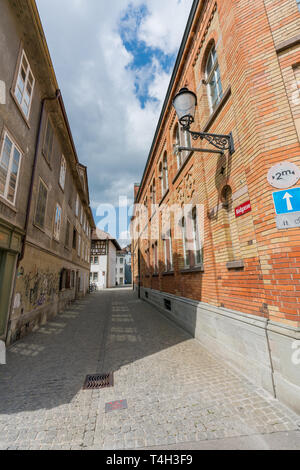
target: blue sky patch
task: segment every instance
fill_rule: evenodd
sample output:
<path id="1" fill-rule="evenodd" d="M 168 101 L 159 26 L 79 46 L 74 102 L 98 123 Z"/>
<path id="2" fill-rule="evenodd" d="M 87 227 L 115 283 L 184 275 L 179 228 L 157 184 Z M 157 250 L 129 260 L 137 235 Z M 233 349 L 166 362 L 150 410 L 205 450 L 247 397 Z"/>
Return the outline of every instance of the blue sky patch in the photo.
<path id="1" fill-rule="evenodd" d="M 131 54 L 133 58 L 132 62 L 128 66 L 129 69 L 136 72 L 136 79 L 134 84 L 136 94 L 143 109 L 148 101 L 159 101 L 149 95 L 149 86 L 152 82 L 154 78 L 154 72 L 152 64 L 155 58 L 164 72 L 170 73 L 173 68 L 176 58 L 176 54 L 165 54 L 163 50 L 158 48 L 152 48 L 146 45 L 146 43 L 138 38 L 139 29 L 143 21 L 149 14 L 146 4 L 138 7 L 134 7 L 130 4 L 120 21 L 119 28 L 119 33 L 125 48 Z M 144 81 L 140 79 L 142 70 L 146 72 L 143 76 Z"/>

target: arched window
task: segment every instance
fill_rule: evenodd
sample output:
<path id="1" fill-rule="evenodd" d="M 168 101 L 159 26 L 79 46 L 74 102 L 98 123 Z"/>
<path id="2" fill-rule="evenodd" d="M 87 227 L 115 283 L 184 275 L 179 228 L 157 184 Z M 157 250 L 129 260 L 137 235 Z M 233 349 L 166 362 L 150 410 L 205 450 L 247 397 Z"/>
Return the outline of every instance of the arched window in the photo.
<path id="1" fill-rule="evenodd" d="M 151 206 L 151 215 L 153 215 L 155 211 L 156 199 L 156 188 L 155 179 L 154 179 L 150 188 L 150 192 Z"/>
<path id="2" fill-rule="evenodd" d="M 209 52 L 208 57 L 206 63 L 205 72 L 206 80 L 208 87 L 209 102 L 212 113 L 220 101 L 222 97 L 223 92 L 222 87 L 219 67 L 217 55 L 214 44 Z"/>
<path id="3" fill-rule="evenodd" d="M 161 181 L 161 191 L 162 197 L 163 197 L 168 189 L 168 169 L 167 152 L 165 152 L 160 163 L 159 168 L 159 177 Z"/>
<path id="4" fill-rule="evenodd" d="M 164 183 L 163 166 L 163 162 L 161 161 L 159 165 L 159 177 L 161 184 L 161 195 L 163 196 L 165 191 L 164 190 Z"/>
<path id="5" fill-rule="evenodd" d="M 165 152 L 163 159 L 163 178 L 164 192 L 166 192 L 167 191 L 169 186 L 168 185 L 168 168 L 167 153 Z"/>
<path id="6" fill-rule="evenodd" d="M 152 189 L 152 204 L 155 205 L 156 203 L 156 188 L 155 179 L 153 180 Z"/>
<path id="7" fill-rule="evenodd" d="M 191 151 L 179 151 L 178 149 L 179 147 L 183 147 L 190 148 L 191 146 L 191 138 L 190 134 L 186 131 L 184 131 L 180 128 L 178 124 L 177 123 L 174 129 L 173 139 L 174 143 L 174 153 L 176 154 L 177 158 L 177 168 L 180 169 L 186 159 L 189 155 Z"/>
<path id="8" fill-rule="evenodd" d="M 179 126 L 177 123 L 174 130 L 174 153 L 176 154 L 177 158 L 177 168 L 179 169 L 182 165 L 182 152 L 179 152 L 178 148 L 180 147 L 180 133 Z"/>

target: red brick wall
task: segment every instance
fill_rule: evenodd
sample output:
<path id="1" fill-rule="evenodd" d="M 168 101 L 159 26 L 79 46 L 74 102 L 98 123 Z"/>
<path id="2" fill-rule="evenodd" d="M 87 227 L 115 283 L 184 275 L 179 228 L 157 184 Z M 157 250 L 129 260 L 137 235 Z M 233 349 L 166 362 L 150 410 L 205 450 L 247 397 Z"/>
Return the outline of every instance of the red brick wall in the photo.
<path id="1" fill-rule="evenodd" d="M 159 239 L 160 277 L 143 277 L 142 282 L 144 286 L 247 313 L 267 317 L 273 320 L 296 325 L 300 323 L 300 229 L 277 230 L 272 194 L 276 190 L 267 182 L 267 172 L 272 165 L 286 160 L 300 165 L 300 108 L 299 83 L 300 45 L 294 44 L 280 52 L 280 45 L 288 40 L 292 43 L 299 30 L 300 15 L 295 0 L 254 0 L 221 0 L 208 2 L 205 10 L 201 10 L 203 3 L 199 1 L 199 20 L 194 22 L 182 66 L 179 70 L 149 166 L 148 175 L 142 185 L 139 199 L 142 203 L 146 195 L 150 201 L 149 188 L 154 175 L 156 179 L 158 202 L 162 196 L 159 190 L 158 168 L 163 150 L 168 152 L 169 192 L 163 202 L 168 204 L 187 203 L 204 205 L 204 272 L 180 273 L 183 266 L 183 249 L 181 240 L 173 241 L 174 275 L 164 276 L 164 257 L 162 241 Z M 170 101 L 183 84 L 197 93 L 198 105 L 193 129 L 224 134 L 233 132 L 236 152 L 231 156 L 194 152 L 178 176 L 176 158 L 173 149 L 173 133 L 177 120 Z M 207 86 L 203 83 L 205 62 L 208 48 L 213 40 L 216 44 L 223 90 L 227 97 L 214 120 L 209 123 L 210 114 L 207 95 Z M 221 192 L 225 185 L 231 185 L 233 198 L 230 210 L 224 209 L 221 203 Z M 250 199 L 252 211 L 236 219 L 234 208 Z M 232 259 L 244 261 L 244 269 L 228 269 L 227 262 Z M 209 148 L 208 143 L 197 141 L 194 145 Z M 141 249 L 141 256 L 145 257 L 145 242 Z M 188 190 L 192 180 L 193 192 Z M 151 219 L 147 229 L 150 235 Z"/>

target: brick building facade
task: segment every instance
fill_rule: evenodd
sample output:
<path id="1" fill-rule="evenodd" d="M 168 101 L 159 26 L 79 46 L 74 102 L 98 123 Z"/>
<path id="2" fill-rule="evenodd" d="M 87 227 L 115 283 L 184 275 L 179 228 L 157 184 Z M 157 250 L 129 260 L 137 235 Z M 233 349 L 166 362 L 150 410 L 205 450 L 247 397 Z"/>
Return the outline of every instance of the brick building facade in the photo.
<path id="1" fill-rule="evenodd" d="M 1 34 L 0 75 L 1 88 L 0 119 L 0 332 L 0 341 L 10 344 L 53 317 L 74 299 L 82 296 L 88 291 L 91 229 L 95 226 L 89 203 L 89 194 L 86 167 L 80 164 L 73 141 L 62 97 L 59 90 L 36 5 L 34 0 L 0 1 L 0 30 Z"/>
<path id="2" fill-rule="evenodd" d="M 132 221 L 133 281 L 142 298 L 155 304 L 167 315 L 187 330 L 214 353 L 220 354 L 234 366 L 293 408 L 300 410 L 300 367 L 299 363 L 300 315 L 300 234 L 296 219 L 294 229 L 284 226 L 279 228 L 272 194 L 278 191 L 267 176 L 274 165 L 288 162 L 296 165 L 296 174 L 300 168 L 300 18 L 299 3 L 295 0 L 194 0 L 191 12 L 140 185 L 135 187 L 136 207 Z M 178 147 L 201 147 L 208 151 L 213 148 L 207 141 L 192 143 L 189 135 L 181 130 L 172 103 L 174 97 L 182 87 L 187 87 L 196 94 L 198 103 L 192 130 L 226 135 L 232 132 L 236 152 L 231 155 L 199 152 L 178 151 Z M 183 208 L 189 204 L 191 224 L 194 228 L 194 247 L 185 246 L 185 218 L 177 218 L 167 208 L 175 205 Z M 293 190 L 300 189 L 300 180 L 295 180 Z M 158 234 L 152 229 L 156 224 Z"/>

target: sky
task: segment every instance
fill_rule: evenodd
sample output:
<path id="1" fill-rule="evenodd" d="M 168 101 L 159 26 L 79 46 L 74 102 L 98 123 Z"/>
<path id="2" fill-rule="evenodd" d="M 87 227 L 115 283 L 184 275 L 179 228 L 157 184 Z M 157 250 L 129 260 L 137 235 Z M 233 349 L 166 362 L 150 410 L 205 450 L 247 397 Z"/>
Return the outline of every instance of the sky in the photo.
<path id="1" fill-rule="evenodd" d="M 97 227 L 112 232 L 113 228 L 106 221 L 108 211 L 105 205 L 112 204 L 119 215 L 119 205 L 123 214 L 126 197 L 130 206 L 133 202 L 133 185 L 141 181 L 142 176 L 179 48 L 193 0 L 36 0 L 57 78 L 65 104 L 73 136 L 80 162 L 87 166 L 91 205 Z M 116 223 L 116 236 L 124 246 L 127 242 L 126 225 Z"/>

